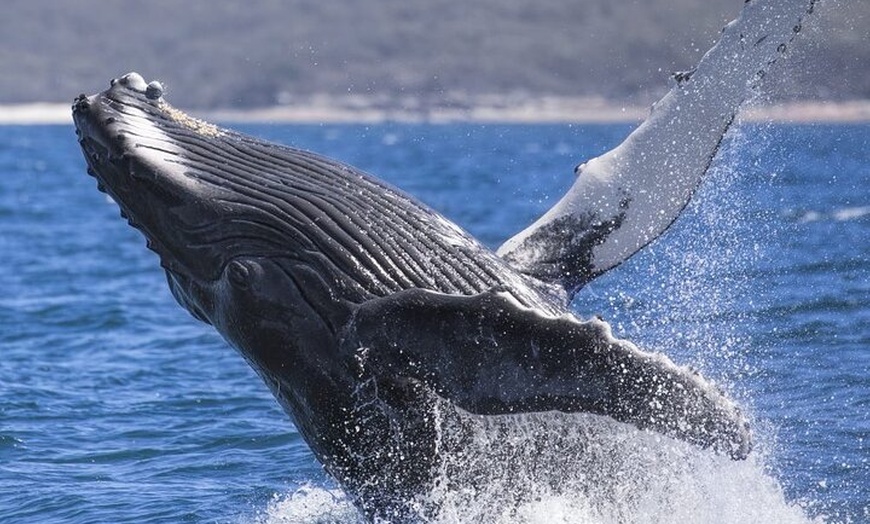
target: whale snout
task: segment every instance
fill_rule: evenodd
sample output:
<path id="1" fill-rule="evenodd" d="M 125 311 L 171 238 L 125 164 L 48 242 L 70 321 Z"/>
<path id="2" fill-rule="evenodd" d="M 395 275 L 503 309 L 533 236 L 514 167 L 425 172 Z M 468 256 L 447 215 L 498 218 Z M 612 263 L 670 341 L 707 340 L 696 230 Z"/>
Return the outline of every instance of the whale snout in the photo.
<path id="1" fill-rule="evenodd" d="M 98 189 L 107 194 L 118 204 L 122 216 L 145 235 L 148 247 L 159 255 L 164 269 L 201 280 L 213 280 L 222 268 L 222 257 L 203 239 L 204 223 L 214 220 L 214 214 L 206 204 L 215 194 L 204 190 L 182 165 L 184 161 L 181 149 L 167 131 L 174 125 L 168 105 L 162 100 L 163 87 L 157 82 L 147 83 L 138 73 L 130 73 L 111 81 L 109 89 L 93 95 L 78 95 L 71 106 L 78 140 L 87 163 L 87 172 L 97 180 Z"/>

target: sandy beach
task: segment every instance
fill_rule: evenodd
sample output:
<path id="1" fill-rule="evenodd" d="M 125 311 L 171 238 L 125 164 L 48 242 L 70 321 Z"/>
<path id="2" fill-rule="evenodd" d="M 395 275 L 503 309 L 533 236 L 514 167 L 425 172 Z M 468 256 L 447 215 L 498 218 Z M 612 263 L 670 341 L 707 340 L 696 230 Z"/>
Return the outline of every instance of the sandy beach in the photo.
<path id="1" fill-rule="evenodd" d="M 524 98 L 496 96 L 480 97 L 470 103 L 437 105 L 428 105 L 406 100 L 393 106 L 382 98 L 342 97 L 315 95 L 291 104 L 255 109 L 226 109 L 202 111 L 191 110 L 192 115 L 208 120 L 227 124 L 238 123 L 298 123 L 302 124 L 335 123 L 421 122 L 438 123 L 464 122 L 481 123 L 600 123 L 639 122 L 648 115 L 649 107 L 619 105 L 601 99 L 558 97 Z M 847 123 L 870 122 L 870 99 L 841 102 L 807 101 L 767 106 L 749 106 L 740 113 L 743 121 L 761 121 L 807 123 Z M 0 125 L 71 124 L 70 103 L 33 103 L 17 105 L 0 105 Z"/>

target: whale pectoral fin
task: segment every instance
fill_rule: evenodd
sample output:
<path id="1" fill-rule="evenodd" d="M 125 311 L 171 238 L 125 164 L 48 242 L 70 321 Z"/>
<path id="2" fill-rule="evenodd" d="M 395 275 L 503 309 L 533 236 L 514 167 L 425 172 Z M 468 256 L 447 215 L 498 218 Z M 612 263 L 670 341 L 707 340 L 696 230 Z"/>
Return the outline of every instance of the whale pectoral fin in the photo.
<path id="1" fill-rule="evenodd" d="M 677 218 L 689 201 L 714 159 L 725 135 L 742 105 L 798 35 L 805 20 L 813 11 L 816 0 L 757 0 L 745 3 L 740 17 L 726 26 L 718 43 L 708 51 L 692 72 L 678 75 L 676 84 L 653 108 L 648 118 L 617 147 L 577 168 L 577 180 L 559 202 L 530 226 L 505 242 L 497 253 L 520 271 L 545 281 L 561 284 L 570 295 L 592 279 L 621 263 L 662 234 Z"/>
<path id="2" fill-rule="evenodd" d="M 521 306 L 507 294 L 492 292 L 471 296 L 447 295 L 420 290 L 408 290 L 362 304 L 350 324 L 343 344 L 347 351 L 356 351 L 362 367 L 379 376 L 419 381 L 466 411 L 487 415 L 545 411 L 586 412 L 609 416 L 613 419 L 727 453 L 734 458 L 744 458 L 751 449 L 748 423 L 737 407 L 698 374 L 676 365 L 662 355 L 641 352 L 632 343 L 612 338 L 608 324 L 597 320 L 583 322 L 569 315 L 554 317 Z"/>

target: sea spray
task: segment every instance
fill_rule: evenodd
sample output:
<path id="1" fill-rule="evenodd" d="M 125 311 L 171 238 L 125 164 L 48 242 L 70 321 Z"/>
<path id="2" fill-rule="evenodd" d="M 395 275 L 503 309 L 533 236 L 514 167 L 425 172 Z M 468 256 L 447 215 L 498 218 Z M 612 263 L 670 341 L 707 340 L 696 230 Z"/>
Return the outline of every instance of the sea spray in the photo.
<path id="1" fill-rule="evenodd" d="M 595 415 L 551 413 L 485 417 L 456 412 L 446 422 L 450 440 L 462 440 L 464 449 L 446 454 L 441 476 L 431 492 L 417 500 L 422 522 L 436 524 L 486 523 L 509 524 L 565 523 L 576 524 L 704 522 L 711 523 L 777 522 L 778 523 L 810 523 L 799 506 L 788 504 L 777 481 L 765 472 L 764 459 L 754 456 L 745 462 L 732 460 L 653 433 L 645 432 Z M 349 524 L 363 521 L 345 498 L 328 488 L 306 486 L 272 502 L 260 523 L 332 522 Z M 453 424 L 462 424 L 457 432 Z"/>

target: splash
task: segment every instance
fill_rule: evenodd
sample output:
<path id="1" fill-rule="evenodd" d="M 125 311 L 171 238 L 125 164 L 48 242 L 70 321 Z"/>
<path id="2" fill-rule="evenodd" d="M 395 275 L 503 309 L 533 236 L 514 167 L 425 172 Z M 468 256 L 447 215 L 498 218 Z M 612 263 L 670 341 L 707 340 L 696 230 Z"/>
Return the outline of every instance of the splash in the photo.
<path id="1" fill-rule="evenodd" d="M 454 412 L 442 422 L 442 446 L 463 445 L 462 451 L 448 452 L 433 491 L 417 500 L 421 522 L 435 524 L 485 523 L 504 524 L 582 524 L 694 522 L 717 523 L 768 522 L 803 524 L 817 522 L 807 518 L 799 505 L 787 503 L 780 485 L 766 473 L 763 460 L 756 456 L 746 461 L 733 461 L 651 432 L 644 432 L 606 418 L 585 414 L 545 413 L 490 417 Z M 324 487 L 305 486 L 272 501 L 259 524 L 288 523 L 358 523 L 364 521 L 341 492 Z"/>
<path id="2" fill-rule="evenodd" d="M 321 486 L 305 485 L 286 495 L 275 494 L 265 510 L 254 520 L 254 524 L 350 524 L 363 523 L 364 520 L 341 490 Z"/>

